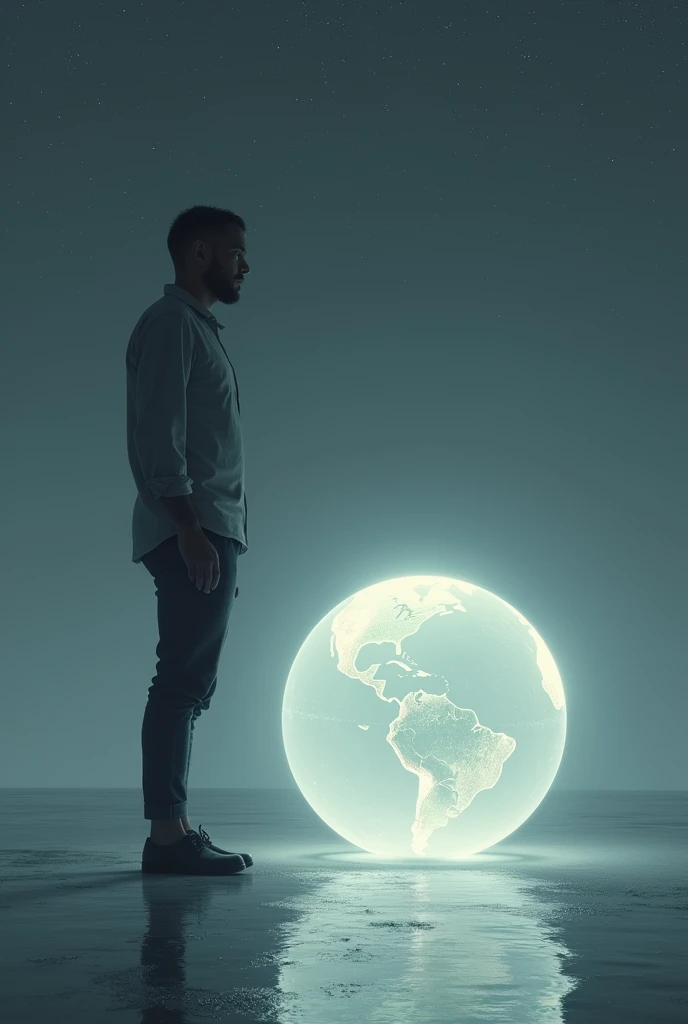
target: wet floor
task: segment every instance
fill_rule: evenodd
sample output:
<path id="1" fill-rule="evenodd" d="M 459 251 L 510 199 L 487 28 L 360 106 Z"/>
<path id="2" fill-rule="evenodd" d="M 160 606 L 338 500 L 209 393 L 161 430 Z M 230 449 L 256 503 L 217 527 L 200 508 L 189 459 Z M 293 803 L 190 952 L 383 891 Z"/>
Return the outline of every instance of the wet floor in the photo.
<path id="1" fill-rule="evenodd" d="M 688 795 L 683 793 L 552 793 L 515 835 L 483 854 L 462 862 L 385 862 L 354 849 L 321 822 L 297 791 L 191 790 L 192 825 L 201 824 L 220 847 L 251 852 L 256 864 L 241 874 L 220 879 L 141 875 L 140 856 L 147 830 L 137 790 L 0 790 L 4 826 L 0 842 L 0 910 L 2 915 L 1 1018 L 7 1024 L 100 1024 L 193 1024 L 210 1021 L 274 1024 L 474 1024 L 558 1024 L 562 1022 L 688 1022 Z"/>

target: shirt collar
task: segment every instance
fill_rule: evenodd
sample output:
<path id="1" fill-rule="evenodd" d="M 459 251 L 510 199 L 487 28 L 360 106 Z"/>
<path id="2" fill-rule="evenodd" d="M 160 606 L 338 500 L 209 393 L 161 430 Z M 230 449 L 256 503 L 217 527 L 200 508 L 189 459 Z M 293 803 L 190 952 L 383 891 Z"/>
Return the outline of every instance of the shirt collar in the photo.
<path id="1" fill-rule="evenodd" d="M 165 284 L 164 289 L 164 294 L 173 296 L 184 302 L 205 318 L 208 322 L 221 329 L 225 328 L 204 305 L 189 292 L 175 284 Z"/>

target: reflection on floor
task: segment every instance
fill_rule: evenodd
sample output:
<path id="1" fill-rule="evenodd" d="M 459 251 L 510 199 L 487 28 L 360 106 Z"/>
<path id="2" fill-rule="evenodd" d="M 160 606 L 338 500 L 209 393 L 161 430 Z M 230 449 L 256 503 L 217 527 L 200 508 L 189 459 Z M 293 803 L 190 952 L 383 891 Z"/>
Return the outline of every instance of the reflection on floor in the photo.
<path id="1" fill-rule="evenodd" d="M 296 791 L 198 791 L 191 794 L 194 817 L 222 848 L 249 850 L 256 865 L 225 879 L 141 875 L 140 854 L 147 831 L 137 791 L 0 791 L 5 826 L 1 843 L 2 881 L 0 895 L 7 944 L 0 976 L 4 1020 L 11 1024 L 109 1021 L 119 1024 L 188 1024 L 209 1021 L 291 1024 L 441 1024 L 445 1022 L 529 1024 L 687 1021 L 688 995 L 682 964 L 688 952 L 685 886 L 688 870 L 680 849 L 687 819 L 685 794 L 644 794 L 646 818 L 625 794 L 552 793 L 517 834 L 478 857 L 452 864 L 427 861 L 386 863 L 353 848 L 324 825 Z"/>

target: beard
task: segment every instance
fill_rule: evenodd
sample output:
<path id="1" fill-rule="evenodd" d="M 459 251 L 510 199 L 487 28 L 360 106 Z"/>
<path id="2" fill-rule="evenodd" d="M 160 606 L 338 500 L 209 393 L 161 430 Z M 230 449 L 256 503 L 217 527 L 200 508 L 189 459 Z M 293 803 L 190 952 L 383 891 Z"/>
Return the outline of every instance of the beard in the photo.
<path id="1" fill-rule="evenodd" d="M 220 303 L 230 305 L 240 301 L 240 289 L 237 285 L 235 277 L 230 277 L 214 257 L 213 261 L 206 271 L 202 278 L 203 285 L 211 292 Z"/>

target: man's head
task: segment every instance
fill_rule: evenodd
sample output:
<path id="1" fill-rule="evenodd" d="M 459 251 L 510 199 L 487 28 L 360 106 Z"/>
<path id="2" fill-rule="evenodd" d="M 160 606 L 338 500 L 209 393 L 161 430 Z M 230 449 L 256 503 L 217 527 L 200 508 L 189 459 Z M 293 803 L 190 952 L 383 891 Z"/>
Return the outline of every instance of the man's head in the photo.
<path id="1" fill-rule="evenodd" d="M 209 309 L 216 300 L 231 305 L 239 300 L 241 282 L 250 269 L 246 261 L 245 225 L 242 218 L 230 211 L 209 206 L 195 206 L 178 215 L 168 232 L 167 246 L 175 268 L 175 283 L 191 293 Z"/>

